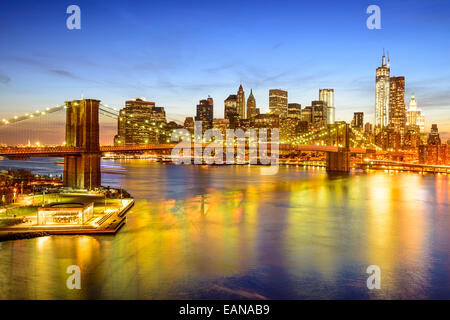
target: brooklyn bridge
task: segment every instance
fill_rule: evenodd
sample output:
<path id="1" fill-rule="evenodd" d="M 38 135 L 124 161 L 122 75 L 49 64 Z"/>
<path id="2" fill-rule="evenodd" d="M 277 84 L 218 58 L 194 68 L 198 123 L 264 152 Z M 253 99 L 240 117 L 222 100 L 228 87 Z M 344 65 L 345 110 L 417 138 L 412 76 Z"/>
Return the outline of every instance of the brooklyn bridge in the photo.
<path id="1" fill-rule="evenodd" d="M 106 153 L 130 153 L 153 152 L 157 154 L 168 154 L 177 145 L 173 143 L 118 146 L 106 145 L 100 145 L 100 128 L 99 113 L 117 119 L 118 112 L 94 99 L 84 99 L 80 100 L 68 101 L 63 105 L 10 119 L 3 119 L 0 123 L 0 128 L 5 131 L 14 124 L 25 121 L 31 122 L 33 118 L 42 117 L 58 111 L 65 111 L 65 140 L 62 146 L 45 146 L 44 142 L 36 146 L 10 146 L 0 147 L 0 156 L 13 160 L 25 160 L 31 157 L 64 157 L 63 181 L 65 186 L 78 189 L 92 189 L 101 186 L 101 176 L 100 159 Z M 278 145 L 280 152 L 320 152 L 326 154 L 326 167 L 328 171 L 348 172 L 350 168 L 350 155 L 381 152 L 374 144 L 364 140 L 364 137 L 344 123 L 329 125 L 314 132 L 310 132 L 289 141 L 281 141 Z"/>

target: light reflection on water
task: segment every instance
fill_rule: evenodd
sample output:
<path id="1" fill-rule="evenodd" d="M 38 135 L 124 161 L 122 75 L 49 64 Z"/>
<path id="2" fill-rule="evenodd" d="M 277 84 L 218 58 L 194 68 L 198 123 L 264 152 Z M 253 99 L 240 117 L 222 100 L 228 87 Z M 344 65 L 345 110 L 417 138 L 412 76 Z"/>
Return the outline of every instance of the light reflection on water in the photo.
<path id="1" fill-rule="evenodd" d="M 0 251 L 0 298 L 83 299 L 247 298 L 256 299 L 353 298 L 450 298 L 449 265 L 449 178 L 444 175 L 392 174 L 377 172 L 347 176 L 329 176 L 321 169 L 306 169 L 299 167 L 281 167 L 277 176 L 260 176 L 258 167 L 238 166 L 223 166 L 219 167 L 163 165 L 142 160 L 130 160 L 121 162 L 103 161 L 108 173 L 103 175 L 103 184 L 127 189 L 137 200 L 135 207 L 129 212 L 126 226 L 116 236 L 56 236 L 2 243 Z M 66 267 L 73 264 L 79 265 L 82 271 L 82 291 L 66 289 Z M 366 267 L 373 264 L 380 266 L 382 273 L 381 290 L 369 291 L 366 286 Z M 55 165 L 44 159 L 39 167 L 55 170 Z M 127 174 L 114 174 L 114 168 L 121 172 L 126 169 Z M 121 169 L 107 164 L 121 164 Z"/>

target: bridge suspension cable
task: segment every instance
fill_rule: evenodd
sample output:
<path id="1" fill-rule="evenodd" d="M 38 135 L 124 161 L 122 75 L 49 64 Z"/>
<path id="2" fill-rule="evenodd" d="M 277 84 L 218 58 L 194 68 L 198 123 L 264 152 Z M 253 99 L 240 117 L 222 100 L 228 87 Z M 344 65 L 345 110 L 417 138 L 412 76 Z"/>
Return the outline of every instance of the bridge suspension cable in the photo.
<path id="1" fill-rule="evenodd" d="M 10 124 L 43 116 L 59 111 L 65 108 L 65 105 L 60 105 L 62 106 L 58 106 L 51 108 L 46 108 L 42 111 L 38 110 L 32 113 L 25 113 L 24 115 L 18 116 L 14 116 L 13 118 L 9 119 L 4 119 L 0 122 L 0 126 L 4 126 Z"/>

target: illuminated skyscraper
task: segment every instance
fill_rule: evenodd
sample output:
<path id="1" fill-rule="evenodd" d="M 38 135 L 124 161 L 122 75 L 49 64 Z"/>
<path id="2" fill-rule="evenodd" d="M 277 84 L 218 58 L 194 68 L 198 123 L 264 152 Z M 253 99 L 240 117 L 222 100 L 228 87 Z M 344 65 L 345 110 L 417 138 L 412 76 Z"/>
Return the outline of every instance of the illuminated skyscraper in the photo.
<path id="1" fill-rule="evenodd" d="M 246 118 L 245 105 L 245 93 L 241 84 L 238 90 L 237 95 L 237 112 L 238 114 L 240 119 L 244 119 Z"/>
<path id="2" fill-rule="evenodd" d="M 280 89 L 270 89 L 269 92 L 269 109 L 271 114 L 275 114 L 280 116 L 281 117 L 287 117 L 288 111 L 288 92 Z"/>
<path id="3" fill-rule="evenodd" d="M 390 78 L 390 64 L 389 57 L 386 65 L 386 60 L 385 55 L 383 49 L 382 65 L 376 69 L 376 75 L 375 108 L 375 128 L 385 128 L 388 124 L 389 97 L 389 92 L 390 86 L 389 82 Z"/>
<path id="4" fill-rule="evenodd" d="M 312 124 L 317 128 L 321 127 L 326 126 L 327 122 L 327 107 L 325 102 L 321 100 L 314 100 L 316 101 L 312 101 Z"/>
<path id="5" fill-rule="evenodd" d="M 250 94 L 247 101 L 247 118 L 250 119 L 257 115 L 256 101 L 251 90 Z"/>
<path id="6" fill-rule="evenodd" d="M 327 109 L 326 118 L 327 116 L 327 124 L 334 124 L 335 122 L 335 117 L 334 96 L 334 89 L 319 89 L 319 100 L 324 102 L 325 105 Z"/>
<path id="7" fill-rule="evenodd" d="M 432 124 L 431 131 L 428 136 L 427 144 L 430 145 L 441 145 L 441 141 L 440 136 L 438 130 L 437 124 Z"/>
<path id="8" fill-rule="evenodd" d="M 151 143 L 155 143 L 159 141 L 160 135 L 155 128 L 166 123 L 166 117 L 164 108 L 160 107 L 156 107 L 154 102 L 149 102 L 142 99 L 133 99 L 125 102 L 125 108 L 120 110 L 118 121 L 118 134 L 115 136 L 114 141 L 115 145 L 130 145 Z"/>
<path id="9" fill-rule="evenodd" d="M 289 103 L 288 106 L 288 118 L 296 119 L 300 120 L 301 118 L 301 104 L 297 103 Z"/>
<path id="10" fill-rule="evenodd" d="M 424 128 L 425 124 L 424 121 L 424 117 L 421 112 L 421 111 L 417 106 L 417 102 L 414 95 L 412 95 L 412 96 L 409 103 L 409 107 L 407 111 L 407 125 L 414 126 L 418 126 L 420 131 L 420 133 L 424 133 Z"/>
<path id="11" fill-rule="evenodd" d="M 225 100 L 224 101 L 224 118 L 229 120 L 230 125 L 231 126 L 229 127 L 234 129 L 237 123 L 239 116 L 237 112 L 237 95 L 229 95 L 227 99 Z"/>
<path id="12" fill-rule="evenodd" d="M 394 130 L 394 132 L 404 134 L 406 126 L 407 119 L 406 118 L 405 95 L 405 77 L 390 77 L 389 100 L 389 124 Z"/>
<path id="13" fill-rule="evenodd" d="M 352 128 L 356 129 L 362 132 L 364 127 L 364 113 L 362 112 L 355 112 L 351 124 Z"/>
<path id="14" fill-rule="evenodd" d="M 209 99 L 200 100 L 200 102 L 197 106 L 196 110 L 196 114 L 195 121 L 201 121 L 202 123 L 202 130 L 203 132 L 208 129 L 212 129 L 213 119 L 213 103 L 212 98 L 207 98 Z"/>

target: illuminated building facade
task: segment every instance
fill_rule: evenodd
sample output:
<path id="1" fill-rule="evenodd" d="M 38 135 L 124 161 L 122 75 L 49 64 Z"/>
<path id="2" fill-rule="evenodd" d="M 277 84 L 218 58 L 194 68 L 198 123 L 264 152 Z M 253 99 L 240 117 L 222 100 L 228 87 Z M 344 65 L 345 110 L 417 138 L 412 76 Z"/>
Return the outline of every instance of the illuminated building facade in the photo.
<path id="1" fill-rule="evenodd" d="M 356 129 L 362 132 L 363 131 L 364 123 L 364 113 L 362 112 L 355 112 L 351 124 L 352 128 Z"/>
<path id="2" fill-rule="evenodd" d="M 258 113 L 256 106 L 256 101 L 251 90 L 250 94 L 247 100 L 247 118 L 250 119 L 257 115 Z"/>
<path id="3" fill-rule="evenodd" d="M 427 144 L 430 145 L 441 145 L 441 141 L 440 136 L 438 130 L 437 124 L 432 124 L 431 131 L 428 136 Z"/>
<path id="4" fill-rule="evenodd" d="M 237 112 L 237 95 L 229 95 L 224 101 L 224 118 L 229 120 L 231 128 L 235 128 L 239 116 Z"/>
<path id="5" fill-rule="evenodd" d="M 145 101 L 142 99 L 133 99 L 125 102 L 125 108 L 121 109 L 119 113 L 118 124 L 118 134 L 115 136 L 114 141 L 115 145 L 136 145 L 159 142 L 160 136 L 157 127 L 166 124 L 166 117 L 164 107 L 156 107 L 154 102 Z"/>
<path id="6" fill-rule="evenodd" d="M 295 103 L 289 103 L 288 106 L 288 118 L 301 120 L 301 104 Z"/>
<path id="7" fill-rule="evenodd" d="M 241 84 L 238 90 L 237 95 L 237 112 L 239 116 L 240 119 L 244 119 L 246 118 L 245 101 L 245 93 Z"/>
<path id="8" fill-rule="evenodd" d="M 272 89 L 270 90 L 269 91 L 269 109 L 271 114 L 279 115 L 282 119 L 283 118 L 287 117 L 288 111 L 288 92 L 280 89 Z"/>
<path id="9" fill-rule="evenodd" d="M 335 116 L 334 95 L 334 89 L 319 89 L 319 100 L 324 102 L 325 108 L 326 106 L 326 116 L 327 124 L 334 124 L 335 122 Z"/>
<path id="10" fill-rule="evenodd" d="M 279 128 L 280 121 L 280 117 L 278 115 L 269 113 L 267 114 L 260 114 L 256 116 L 252 119 L 252 126 L 255 128 L 268 128 L 266 129 L 275 128 Z"/>
<path id="11" fill-rule="evenodd" d="M 390 77 L 389 106 L 389 126 L 393 128 L 395 132 L 401 133 L 402 136 L 405 133 L 406 123 L 407 122 L 406 118 L 405 95 L 405 77 Z"/>
<path id="12" fill-rule="evenodd" d="M 387 64 L 384 52 L 383 51 L 382 61 L 382 65 L 376 69 L 376 77 L 375 100 L 375 126 L 377 129 L 381 129 L 385 128 L 388 124 L 389 97 L 390 81 L 390 66 L 389 57 Z"/>
<path id="13" fill-rule="evenodd" d="M 313 115 L 312 107 L 310 106 L 306 106 L 308 107 L 303 108 L 301 113 L 301 117 L 302 121 L 307 122 L 309 124 L 313 123 L 312 122 L 312 113 Z"/>
<path id="14" fill-rule="evenodd" d="M 417 106 L 417 102 L 414 95 L 412 95 L 407 112 L 407 125 L 410 126 L 417 126 L 419 127 L 419 131 L 422 135 L 424 133 L 425 121 L 421 111 Z"/>
<path id="15" fill-rule="evenodd" d="M 327 123 L 327 107 L 324 101 L 318 100 L 314 100 L 316 101 L 312 101 L 312 123 L 314 127 L 318 128 L 326 125 Z"/>
<path id="16" fill-rule="evenodd" d="M 209 97 L 208 99 L 200 100 L 200 101 L 196 108 L 196 114 L 195 121 L 201 121 L 202 123 L 202 130 L 203 132 L 208 129 L 212 129 L 213 119 L 213 102 L 212 98 Z"/>
<path id="17" fill-rule="evenodd" d="M 191 134 L 194 133 L 194 126 L 195 128 L 194 122 L 194 118 L 192 117 L 186 117 L 183 125 L 184 129 L 188 130 Z"/>
<path id="18" fill-rule="evenodd" d="M 213 120 L 213 129 L 217 129 L 220 131 L 224 138 L 225 139 L 226 134 L 226 130 L 230 128 L 230 124 L 229 119 L 220 119 L 216 118 L 214 119 Z"/>

